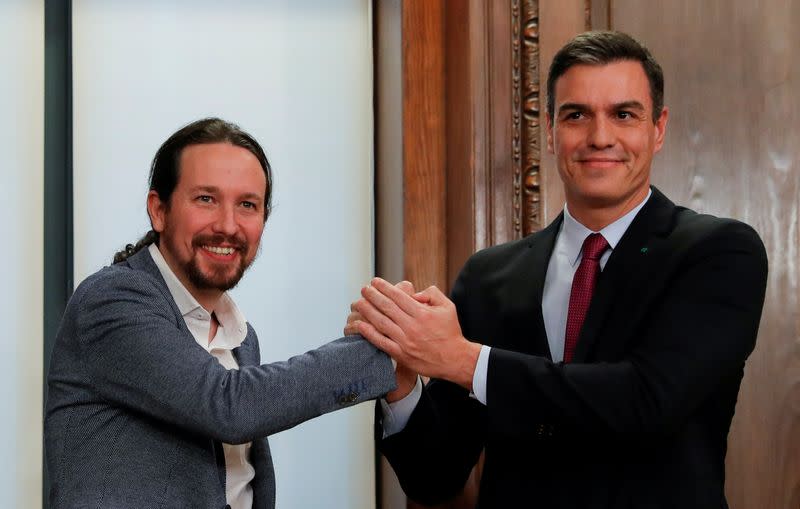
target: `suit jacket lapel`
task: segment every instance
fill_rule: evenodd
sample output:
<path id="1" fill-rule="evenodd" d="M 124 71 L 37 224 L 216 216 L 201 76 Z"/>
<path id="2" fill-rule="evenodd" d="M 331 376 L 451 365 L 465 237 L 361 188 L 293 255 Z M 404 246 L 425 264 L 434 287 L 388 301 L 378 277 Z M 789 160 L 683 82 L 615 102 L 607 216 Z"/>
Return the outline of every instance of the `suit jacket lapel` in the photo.
<path id="1" fill-rule="evenodd" d="M 169 289 L 160 272 L 147 247 L 145 247 L 127 259 L 126 262 L 132 269 L 142 271 L 147 273 L 154 277 L 158 282 L 162 291 L 167 298 L 166 299 L 169 303 L 176 317 L 180 318 L 179 323 L 183 324 L 186 331 L 188 332 L 188 327 L 186 327 L 181 313 L 171 294 Z"/>
<path id="2" fill-rule="evenodd" d="M 240 346 L 232 350 L 232 352 L 240 367 L 260 364 L 260 360 L 255 345 L 258 341 L 253 330 L 248 323 L 248 329 L 247 336 Z"/>
<path id="3" fill-rule="evenodd" d="M 594 295 L 582 328 L 573 358 L 575 362 L 585 361 L 591 352 L 609 315 L 624 296 L 631 296 L 624 289 L 631 283 L 641 282 L 640 273 L 648 269 L 658 256 L 654 256 L 660 242 L 659 238 L 670 230 L 675 205 L 665 196 L 652 186 L 652 196 L 635 218 L 615 248 L 598 280 Z"/>
<path id="4" fill-rule="evenodd" d="M 502 346 L 516 351 L 536 355 L 544 355 L 551 358 L 542 312 L 542 302 L 545 279 L 548 265 L 563 218 L 561 214 L 543 230 L 527 239 L 527 253 L 520 258 L 521 267 L 506 267 L 514 275 L 509 282 L 507 323 L 508 330 L 512 332 L 513 343 Z"/>
<path id="5" fill-rule="evenodd" d="M 132 269 L 142 271 L 150 274 L 159 282 L 160 286 L 176 317 L 179 328 L 187 333 L 187 337 L 193 344 L 195 342 L 176 303 L 172 297 L 168 287 L 160 271 L 151 256 L 147 248 L 144 248 L 127 259 L 127 263 Z M 255 350 L 247 346 L 258 340 L 254 336 L 254 331 L 248 326 L 247 338 L 241 346 L 231 350 L 239 366 L 255 365 L 259 364 Z"/>
<path id="6" fill-rule="evenodd" d="M 158 267 L 150 254 L 148 248 L 144 248 L 139 251 L 127 259 L 125 263 L 134 270 L 141 271 L 149 274 L 155 278 L 159 285 L 160 289 L 174 314 L 176 326 L 185 334 L 180 338 L 195 346 L 196 342 L 183 317 Z"/>

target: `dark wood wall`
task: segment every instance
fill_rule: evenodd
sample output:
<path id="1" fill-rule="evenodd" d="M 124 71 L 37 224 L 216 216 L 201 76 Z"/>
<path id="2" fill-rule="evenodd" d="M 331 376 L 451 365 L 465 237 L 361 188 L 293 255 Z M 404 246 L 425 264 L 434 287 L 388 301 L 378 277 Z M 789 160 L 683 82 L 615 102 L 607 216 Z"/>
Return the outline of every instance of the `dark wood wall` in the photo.
<path id="1" fill-rule="evenodd" d="M 613 28 L 629 32 L 649 46 L 666 71 L 666 102 L 671 112 L 666 145 L 655 161 L 653 182 L 677 202 L 705 212 L 742 219 L 755 227 L 765 241 L 770 259 L 770 282 L 757 349 L 748 363 L 729 443 L 727 491 L 732 509 L 797 509 L 800 505 L 800 321 L 798 267 L 800 259 L 800 79 L 798 67 L 800 4 L 797 0 L 711 0 L 704 2 L 681 0 L 375 0 L 376 16 L 387 9 L 396 9 L 398 47 L 393 56 L 402 75 L 402 113 L 388 117 L 389 104 L 377 107 L 378 173 L 402 170 L 402 215 L 402 233 L 386 245 L 378 228 L 378 269 L 381 273 L 381 252 L 402 250 L 402 276 L 421 288 L 433 283 L 448 290 L 466 257 L 477 249 L 523 236 L 546 225 L 563 208 L 563 194 L 553 158 L 544 149 L 545 80 L 551 57 L 563 43 L 581 30 Z M 379 162 L 392 141 L 380 136 L 393 121 L 402 125 L 402 153 L 391 168 Z M 470 508 L 480 472 L 477 468 L 461 500 L 445 507 Z M 392 216 L 385 197 L 378 196 L 378 215 Z M 381 105 L 381 72 L 376 73 L 378 101 Z M 384 33 L 376 28 L 376 48 Z"/>
<path id="2" fill-rule="evenodd" d="M 800 257 L 798 230 L 800 215 L 800 54 L 800 3 L 796 0 L 750 0 L 669 1 L 613 0 L 609 2 L 610 27 L 630 33 L 647 44 L 664 68 L 666 83 L 665 101 L 671 112 L 664 151 L 655 158 L 652 180 L 675 201 L 702 212 L 741 219 L 759 231 L 768 251 L 770 270 L 766 302 L 756 349 L 748 361 L 729 440 L 726 490 L 732 509 L 768 508 L 800 509 L 800 284 L 797 270 Z"/>

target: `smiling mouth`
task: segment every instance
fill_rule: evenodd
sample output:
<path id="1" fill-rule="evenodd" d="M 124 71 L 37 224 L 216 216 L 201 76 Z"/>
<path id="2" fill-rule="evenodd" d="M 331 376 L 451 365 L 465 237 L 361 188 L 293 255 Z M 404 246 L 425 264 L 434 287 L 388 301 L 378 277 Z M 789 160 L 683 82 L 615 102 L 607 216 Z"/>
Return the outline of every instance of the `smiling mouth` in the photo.
<path id="1" fill-rule="evenodd" d="M 235 248 L 231 247 L 212 246 L 206 245 L 202 245 L 202 249 L 218 255 L 227 256 L 233 254 L 236 250 Z"/>
<path id="2" fill-rule="evenodd" d="M 590 168 L 605 169 L 616 167 L 622 164 L 623 161 L 616 159 L 585 159 L 579 161 L 579 164 Z"/>

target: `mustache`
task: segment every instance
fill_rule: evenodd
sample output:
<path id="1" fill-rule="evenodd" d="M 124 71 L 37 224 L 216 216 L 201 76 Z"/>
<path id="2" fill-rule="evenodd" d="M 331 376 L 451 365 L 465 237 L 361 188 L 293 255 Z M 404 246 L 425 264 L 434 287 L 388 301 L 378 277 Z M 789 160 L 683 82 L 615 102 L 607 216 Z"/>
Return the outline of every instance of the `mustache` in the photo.
<path id="1" fill-rule="evenodd" d="M 248 243 L 244 237 L 240 236 L 229 236 L 221 234 L 198 234 L 193 238 L 192 245 L 197 248 L 201 247 L 204 245 L 225 245 L 238 250 L 247 251 Z"/>

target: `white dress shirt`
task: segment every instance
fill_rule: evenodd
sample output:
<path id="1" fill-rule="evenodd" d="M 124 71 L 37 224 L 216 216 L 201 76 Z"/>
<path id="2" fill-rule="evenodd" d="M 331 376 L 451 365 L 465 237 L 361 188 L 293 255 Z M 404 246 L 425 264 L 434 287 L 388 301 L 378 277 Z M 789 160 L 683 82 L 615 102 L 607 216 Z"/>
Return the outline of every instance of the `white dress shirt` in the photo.
<path id="1" fill-rule="evenodd" d="M 197 343 L 218 360 L 225 369 L 238 369 L 238 364 L 231 351 L 240 346 L 246 337 L 247 328 L 245 319 L 227 292 L 222 295 L 214 311 L 218 324 L 217 332 L 212 340 L 208 341 L 211 324 L 211 314 L 203 308 L 184 286 L 170 268 L 155 244 L 151 244 L 148 249 L 189 329 Z M 226 468 L 226 499 L 232 509 L 252 509 L 253 494 L 250 484 L 255 475 L 255 470 L 249 460 L 250 450 L 252 443 L 234 445 L 222 443 Z"/>
<path id="2" fill-rule="evenodd" d="M 591 233 L 601 233 L 610 246 L 600 259 L 601 272 L 616 246 L 638 213 L 652 195 L 650 190 L 647 195 L 642 202 L 626 214 L 597 232 L 592 231 L 572 217 L 566 204 L 564 208 L 564 216 L 547 269 L 543 292 L 542 310 L 546 334 L 553 362 L 562 362 L 563 356 L 568 308 L 573 277 L 579 265 L 583 242 Z M 391 403 L 380 399 L 384 417 L 383 424 L 384 438 L 403 429 L 421 396 L 422 385 L 419 376 L 415 388 L 404 399 Z M 491 347 L 483 344 L 473 376 L 473 397 L 487 405 L 486 384 Z"/>

